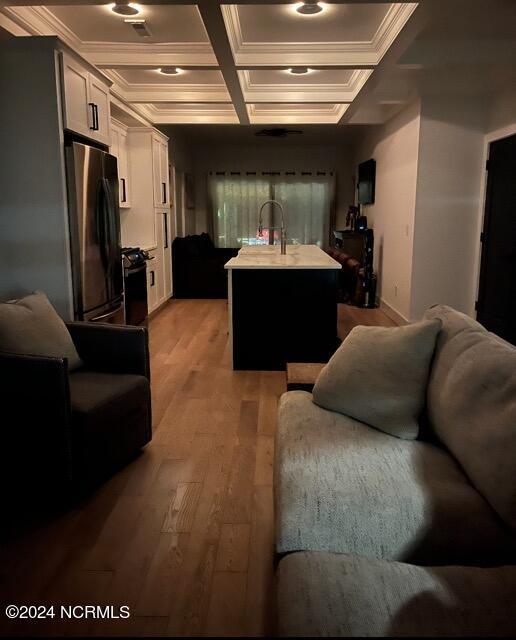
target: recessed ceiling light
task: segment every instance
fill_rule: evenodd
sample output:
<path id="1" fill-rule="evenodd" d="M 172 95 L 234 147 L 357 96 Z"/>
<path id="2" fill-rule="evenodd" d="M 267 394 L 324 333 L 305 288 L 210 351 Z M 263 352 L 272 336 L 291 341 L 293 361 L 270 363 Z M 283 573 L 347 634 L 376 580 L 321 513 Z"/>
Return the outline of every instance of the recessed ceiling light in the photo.
<path id="1" fill-rule="evenodd" d="M 303 75 L 308 73 L 312 70 L 307 67 L 298 66 L 296 67 L 289 68 L 285 71 L 293 75 Z"/>
<path id="2" fill-rule="evenodd" d="M 142 10 L 140 6 L 134 3 L 122 0 L 119 1 L 110 5 L 111 11 L 119 15 L 126 16 L 132 16 L 140 14 Z"/>
<path id="3" fill-rule="evenodd" d="M 296 3 L 294 6 L 296 12 L 302 15 L 315 15 L 321 13 L 324 9 L 324 4 L 315 0 L 304 0 L 306 1 Z"/>
<path id="4" fill-rule="evenodd" d="M 184 70 L 178 67 L 174 67 L 168 66 L 170 67 L 166 67 L 158 68 L 157 71 L 162 74 L 167 75 L 177 75 L 182 73 L 183 71 Z"/>

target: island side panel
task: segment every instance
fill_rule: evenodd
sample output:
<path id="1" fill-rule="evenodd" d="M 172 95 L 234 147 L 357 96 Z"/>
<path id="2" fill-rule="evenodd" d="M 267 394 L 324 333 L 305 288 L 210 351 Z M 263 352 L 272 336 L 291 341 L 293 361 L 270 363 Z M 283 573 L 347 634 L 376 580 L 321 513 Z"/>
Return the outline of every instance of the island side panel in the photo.
<path id="1" fill-rule="evenodd" d="M 333 269 L 233 269 L 232 274 L 232 312 L 233 368 L 237 370 L 285 370 L 287 362 L 326 362 L 335 350 L 338 342 L 337 333 L 337 271 Z"/>

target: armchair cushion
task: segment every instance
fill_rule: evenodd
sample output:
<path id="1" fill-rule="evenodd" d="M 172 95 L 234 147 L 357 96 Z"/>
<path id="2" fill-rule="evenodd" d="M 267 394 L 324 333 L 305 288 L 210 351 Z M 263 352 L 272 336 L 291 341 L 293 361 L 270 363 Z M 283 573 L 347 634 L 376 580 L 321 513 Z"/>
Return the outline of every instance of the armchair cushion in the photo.
<path id="1" fill-rule="evenodd" d="M 426 387 L 437 335 L 441 326 L 440 320 L 436 319 L 401 327 L 355 327 L 330 360 L 319 376 L 313 391 L 313 400 L 323 408 L 345 414 L 392 435 L 407 439 L 416 439 L 419 431 L 418 418 L 425 404 Z"/>
<path id="2" fill-rule="evenodd" d="M 90 370 L 139 375 L 150 379 L 150 373 L 148 339 L 148 330 L 144 327 L 137 327 L 85 322 L 71 322 L 66 325 L 81 357 L 86 367 Z"/>
<path id="3" fill-rule="evenodd" d="M 101 473 L 104 467 L 107 472 L 115 465 L 120 464 L 151 440 L 150 387 L 147 377 L 129 374 L 116 374 L 81 370 L 70 375 L 70 389 L 73 430 L 74 450 L 77 462 L 86 476 Z"/>
<path id="4" fill-rule="evenodd" d="M 14 301 L 0 303 L 0 352 L 12 353 L 61 358 L 68 358 L 68 369 L 72 371 L 81 367 L 82 362 L 66 326 L 53 307 L 44 293 L 37 292 Z"/>

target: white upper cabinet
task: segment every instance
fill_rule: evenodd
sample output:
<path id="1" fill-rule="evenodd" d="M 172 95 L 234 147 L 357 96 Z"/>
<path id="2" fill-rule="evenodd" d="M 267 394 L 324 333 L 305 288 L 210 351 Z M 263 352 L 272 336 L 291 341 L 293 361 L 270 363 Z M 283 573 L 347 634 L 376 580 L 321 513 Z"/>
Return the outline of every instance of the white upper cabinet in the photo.
<path id="1" fill-rule="evenodd" d="M 93 114 L 93 110 L 89 102 L 89 72 L 82 67 L 75 59 L 63 53 L 62 59 L 63 63 L 62 71 L 63 73 L 64 96 L 63 94 L 64 114 L 64 127 L 70 130 L 85 136 L 91 137 L 94 118 Z"/>
<path id="2" fill-rule="evenodd" d="M 156 207 L 168 206 L 170 202 L 169 175 L 168 158 L 168 142 L 155 133 L 152 137 L 153 180 L 154 178 L 154 203 Z"/>
<path id="3" fill-rule="evenodd" d="M 90 90 L 89 99 L 90 103 L 94 105 L 96 120 L 96 124 L 95 139 L 106 144 L 110 144 L 110 98 L 109 87 L 98 78 L 90 74 L 90 81 L 89 86 Z"/>
<path id="4" fill-rule="evenodd" d="M 131 205 L 130 192 L 130 185 L 129 154 L 127 138 L 127 129 L 122 125 L 113 121 L 111 123 L 111 138 L 110 153 L 117 157 L 119 186 L 119 206 L 122 208 L 129 208 Z"/>
<path id="5" fill-rule="evenodd" d="M 64 128 L 105 144 L 110 144 L 110 111 L 109 86 L 91 72 L 76 59 L 67 53 L 62 53 L 62 60 L 63 110 Z"/>
<path id="6" fill-rule="evenodd" d="M 160 181 L 162 185 L 163 191 L 163 205 L 170 205 L 170 186 L 169 171 L 168 148 L 168 143 L 161 139 L 160 144 Z"/>

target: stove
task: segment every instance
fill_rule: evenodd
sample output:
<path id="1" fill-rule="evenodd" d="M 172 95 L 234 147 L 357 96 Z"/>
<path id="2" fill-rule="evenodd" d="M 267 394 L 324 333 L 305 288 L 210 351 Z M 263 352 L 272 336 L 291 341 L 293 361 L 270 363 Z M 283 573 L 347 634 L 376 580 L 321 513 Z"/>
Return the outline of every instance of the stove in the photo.
<path id="1" fill-rule="evenodd" d="M 147 260 L 151 259 L 148 252 L 138 247 L 122 248 L 124 272 L 125 306 L 127 324 L 137 326 L 145 323 L 148 314 L 147 297 Z"/>

